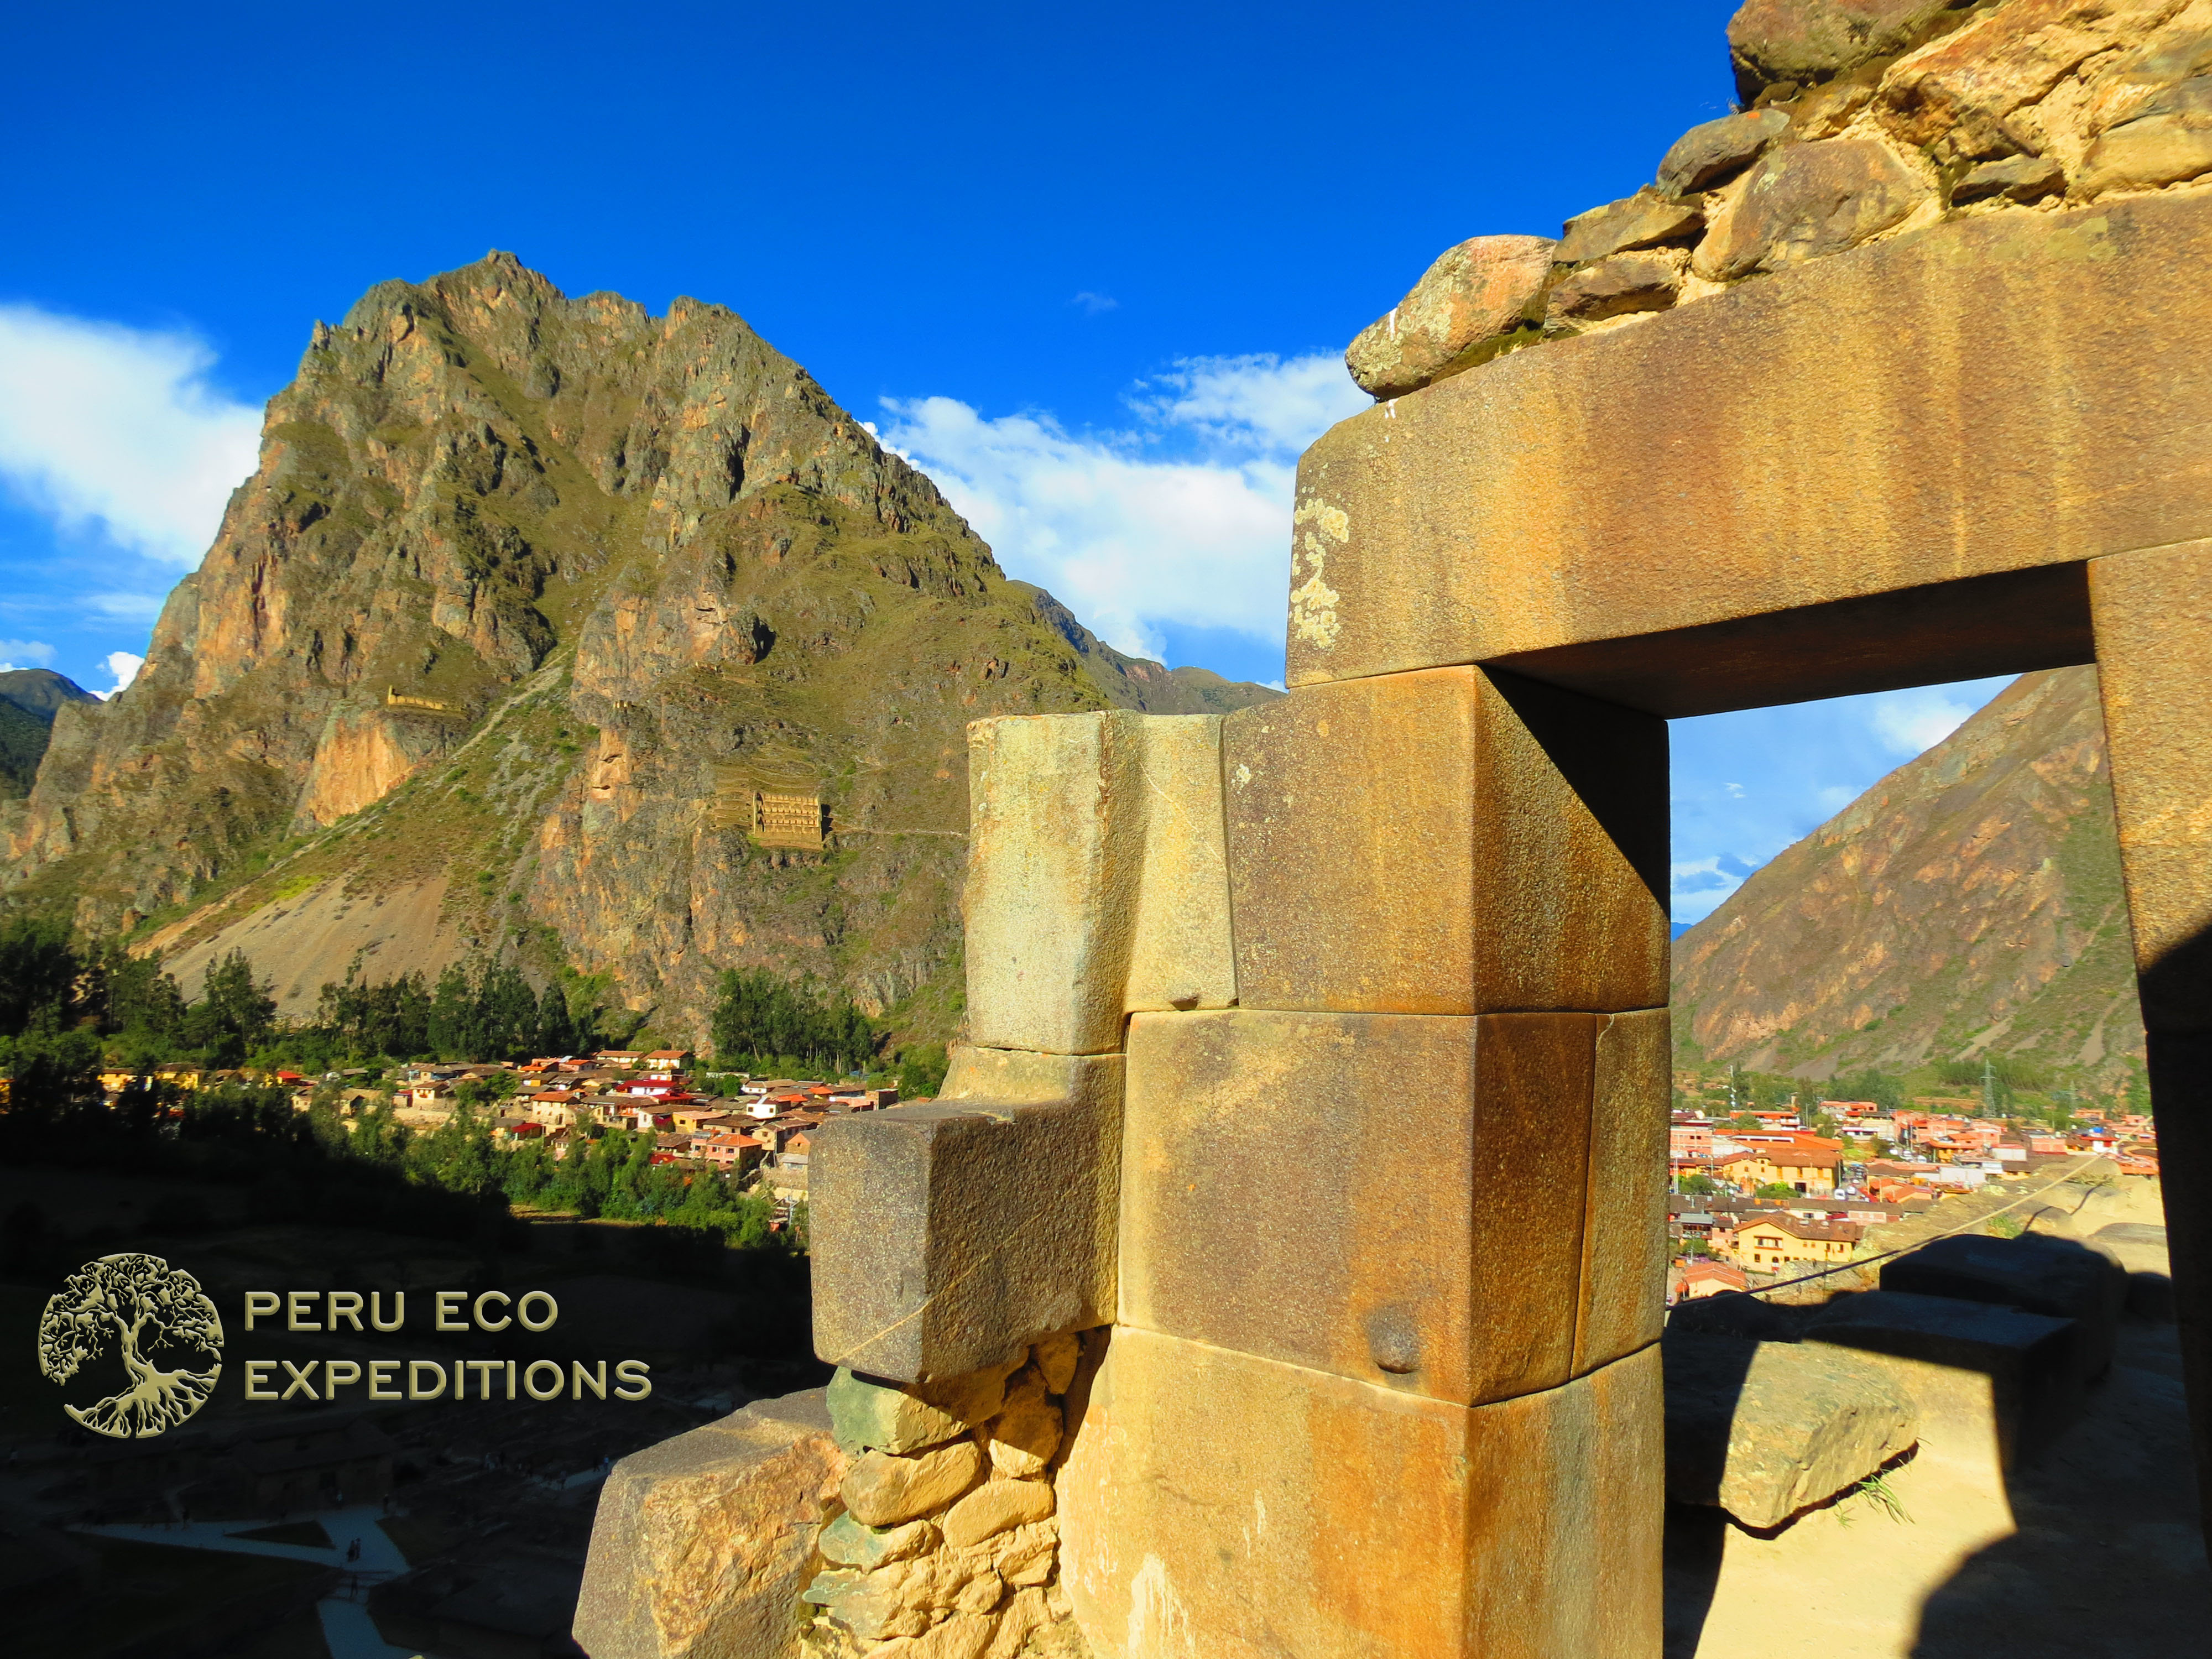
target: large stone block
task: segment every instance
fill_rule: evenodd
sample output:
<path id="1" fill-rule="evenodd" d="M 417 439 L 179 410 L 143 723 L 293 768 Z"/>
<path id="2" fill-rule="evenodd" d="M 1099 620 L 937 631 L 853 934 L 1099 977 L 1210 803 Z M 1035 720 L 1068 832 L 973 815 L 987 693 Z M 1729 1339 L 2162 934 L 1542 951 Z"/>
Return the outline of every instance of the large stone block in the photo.
<path id="1" fill-rule="evenodd" d="M 2084 1383 L 2100 1378 L 2111 1364 L 2127 1288 L 2125 1273 L 2110 1258 L 2075 1241 L 2029 1234 L 2015 1239 L 1965 1234 L 1940 1238 L 1883 1264 L 1880 1279 L 1881 1290 L 1995 1304 L 2074 1322 L 2070 1342 L 2075 1375 Z"/>
<path id="2" fill-rule="evenodd" d="M 2089 593 L 2116 811 L 2145 1024 L 2154 1030 L 2194 1033 L 2212 1030 L 2212 722 L 2204 719 L 2203 687 L 2212 684 L 2212 539 L 2093 560 L 2089 567 Z"/>
<path id="3" fill-rule="evenodd" d="M 1102 1053 L 1119 1047 L 1121 1018 L 1127 1006 L 1219 1006 L 1235 1000 L 1224 862 L 1218 716 L 1160 717 L 1112 712 L 978 720 L 969 727 L 970 851 L 963 902 L 970 1035 L 979 1045 L 1070 1053 Z"/>
<path id="4" fill-rule="evenodd" d="M 1040 1336 L 1109 1323 L 1114 1316 L 1123 1062 L 1121 1054 L 1073 1055 L 956 1048 L 942 1095 L 934 1103 L 830 1118 L 816 1132 L 811 1171 L 815 1346 L 821 1358 L 867 1376 L 915 1384 L 957 1377 L 1013 1363 Z"/>
<path id="5" fill-rule="evenodd" d="M 1768 652 L 1765 640 L 1705 637 L 1694 630 L 1813 606 L 2212 536 L 2212 479 L 2201 435 L 2212 427 L 2212 386 L 2197 344 L 2212 331 L 2212 288 L 2186 277 L 2212 264 L 2212 195 L 2185 192 L 2045 214 L 1973 216 L 1784 270 L 1638 325 L 1515 354 L 1338 424 L 1301 461 L 1288 678 L 1293 687 L 1465 662 L 1501 664 L 1568 684 L 1571 665 L 1539 665 L 1534 653 L 1583 651 L 1658 634 L 1675 640 L 1639 706 L 1678 714 L 1915 683 L 2083 659 L 2016 660 L 1996 649 L 2045 646 L 1995 611 L 1929 656 L 1894 617 Z"/>
<path id="6" fill-rule="evenodd" d="M 1661 1400 L 1656 1349 L 1648 1350 L 1564 1387 L 1476 1408 L 1453 1405 L 1145 1331 L 1116 1329 L 1059 1480 L 1062 1577 L 1079 1625 L 1097 1659 L 1642 1659 L 1660 1652 Z"/>
<path id="7" fill-rule="evenodd" d="M 1834 1347 L 1668 1332 L 1664 1342 L 1666 1481 L 1668 1498 L 1679 1502 L 1717 1505 L 1752 1528 L 1770 1528 L 1856 1485 L 1914 1444 L 1919 1419 L 1911 1401 L 1882 1370 Z"/>
<path id="8" fill-rule="evenodd" d="M 1600 1022 L 1596 1039 L 1581 1287 L 1573 1364 L 1577 1375 L 1658 1340 L 1666 1321 L 1668 1127 L 1671 1091 L 1671 1031 L 1669 1010 L 1656 1008 L 1612 1016 Z"/>
<path id="9" fill-rule="evenodd" d="M 1812 1315 L 1805 1340 L 1851 1349 L 1860 1358 L 1887 1371 L 1918 1408 L 1921 1434 L 1951 1449 L 1982 1456 L 2003 1468 L 2065 1425 L 2081 1401 L 2081 1385 L 2074 1370 L 2071 1322 L 1950 1297 L 1883 1291 L 1838 1298 Z"/>
<path id="10" fill-rule="evenodd" d="M 1886 146 L 1870 138 L 1846 137 L 1786 147 L 1771 154 L 1756 167 L 1745 189 L 1716 216 L 1692 263 L 1695 273 L 1710 279 L 1733 280 L 1753 272 L 1832 257 L 1900 223 L 1933 195 L 1932 187 Z"/>
<path id="11" fill-rule="evenodd" d="M 754 1403 L 723 1419 L 633 1454 L 615 1464 L 602 1489 L 574 1626 L 574 1639 L 594 1659 L 784 1659 L 799 1652 L 801 1601 L 828 1498 L 842 1480 L 848 1462 L 834 1439 L 822 1390 Z"/>
<path id="12" fill-rule="evenodd" d="M 1663 721 L 1520 678 L 1462 666 L 1316 687 L 1226 718 L 1224 736 L 1238 988 L 1244 1007 L 1450 1014 L 1539 1010 L 1615 1011 L 1654 1006 L 1666 1001 L 1667 750 Z"/>
<path id="13" fill-rule="evenodd" d="M 1553 1387 L 1573 1375 L 1583 1275 L 1594 1065 L 1602 1015 L 1540 1014 L 1459 1018 L 1235 1012 L 1138 1016 L 1130 1022 L 1120 1306 L 1125 1322 L 1407 1392 L 1468 1404 Z M 1626 1249 L 1645 1248 L 1650 1230 L 1638 1225 Z M 1611 1318 L 1608 1340 L 1629 1322 Z"/>

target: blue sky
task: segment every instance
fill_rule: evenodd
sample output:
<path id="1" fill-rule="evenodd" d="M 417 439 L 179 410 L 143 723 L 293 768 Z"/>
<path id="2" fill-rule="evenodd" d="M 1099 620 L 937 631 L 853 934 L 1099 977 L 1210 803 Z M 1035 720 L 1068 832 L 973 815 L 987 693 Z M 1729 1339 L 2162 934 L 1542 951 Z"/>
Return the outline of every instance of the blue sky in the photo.
<path id="1" fill-rule="evenodd" d="M 1013 574 L 1045 583 L 1117 645 L 1246 678 L 1279 678 L 1289 470 L 1305 441 L 1360 404 L 1337 362 L 1345 341 L 1398 299 L 1442 249 L 1477 233 L 1538 232 L 1643 183 L 1675 135 L 1729 108 L 1723 3 L 1525 9 L 1389 5 L 891 6 L 457 5 L 34 8 L 12 20 L 0 123 L 12 161 L 0 191 L 0 661 L 51 665 L 104 691 L 142 651 L 159 598 L 203 550 L 226 491 L 249 465 L 258 406 L 290 377 L 313 319 L 336 319 L 366 287 L 511 249 L 572 294 L 610 288 L 661 309 L 678 294 L 727 303 L 948 488 Z M 1677 727 L 1677 840 L 1685 920 L 1877 776 L 1983 693 L 1721 717 Z"/>

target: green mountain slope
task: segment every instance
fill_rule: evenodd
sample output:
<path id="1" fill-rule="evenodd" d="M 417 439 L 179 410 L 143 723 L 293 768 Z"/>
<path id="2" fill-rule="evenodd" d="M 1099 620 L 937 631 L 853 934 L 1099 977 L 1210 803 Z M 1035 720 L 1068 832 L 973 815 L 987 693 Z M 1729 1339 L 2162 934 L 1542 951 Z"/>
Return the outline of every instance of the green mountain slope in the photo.
<path id="1" fill-rule="evenodd" d="M 27 797 L 50 739 L 52 723 L 58 710 L 66 703 L 97 703 L 97 699 L 65 677 L 44 669 L 0 671 L 0 801 Z"/>
<path id="2" fill-rule="evenodd" d="M 2110 1079 L 2144 1052 L 2094 671 L 2086 667 L 2025 675 L 1936 748 L 1886 777 L 1842 812 L 1766 865 L 1674 946 L 1677 1054 L 1820 1079 L 1870 1065 L 1899 1071 L 1927 1061 L 2008 1055 Z"/>

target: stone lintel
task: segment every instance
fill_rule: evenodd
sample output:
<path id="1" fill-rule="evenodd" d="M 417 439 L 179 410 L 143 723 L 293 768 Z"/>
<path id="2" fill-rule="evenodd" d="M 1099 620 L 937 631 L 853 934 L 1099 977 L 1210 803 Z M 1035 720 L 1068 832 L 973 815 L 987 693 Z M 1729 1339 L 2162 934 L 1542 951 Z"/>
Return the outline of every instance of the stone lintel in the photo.
<path id="1" fill-rule="evenodd" d="M 2190 275 L 2212 266 L 2212 198 L 2197 190 L 2040 214 L 1972 216 L 1796 266 L 1626 328 L 1522 351 L 1341 422 L 1305 453 L 1298 473 L 1288 669 L 1291 687 L 1681 630 L 2212 535 L 2212 378 L 2203 372 L 2201 342 L 2212 331 L 2212 291 Z M 1685 706 L 1718 664 L 1688 635 L 1666 670 Z M 1819 656 L 1881 654 L 1884 641 L 1873 632 L 1826 641 Z M 1832 672 L 1807 659 L 1808 678 Z"/>

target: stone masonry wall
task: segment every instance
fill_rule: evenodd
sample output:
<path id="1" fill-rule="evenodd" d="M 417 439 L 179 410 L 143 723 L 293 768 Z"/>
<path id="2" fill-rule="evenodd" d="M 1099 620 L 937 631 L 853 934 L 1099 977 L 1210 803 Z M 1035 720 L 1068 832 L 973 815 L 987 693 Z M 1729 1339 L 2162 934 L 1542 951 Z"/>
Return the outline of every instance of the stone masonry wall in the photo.
<path id="1" fill-rule="evenodd" d="M 1786 267 L 1968 216 L 2041 214 L 2212 179 L 2212 0 L 2010 0 L 1977 6 L 1864 4 L 1862 0 L 1749 0 L 1728 30 L 1745 108 L 1686 132 L 1659 162 L 1654 184 L 1570 219 L 1558 240 L 1528 235 L 1480 235 L 1445 252 L 1404 300 L 1353 340 L 1346 361 L 1356 381 L 1379 400 L 1395 398 L 1528 345 L 1630 325 Z"/>
<path id="2" fill-rule="evenodd" d="M 852 1458 L 830 1502 L 834 1513 L 815 1538 L 817 1566 L 803 1595 L 811 1616 L 799 1648 L 807 1659 L 1016 1659 L 1016 1656 L 1084 1655 L 1060 1581 L 1055 1476 L 1066 1448 L 1063 1403 L 1082 1369 L 1084 1342 L 1071 1333 L 1037 1343 L 1021 1361 L 918 1390 L 890 1387 L 841 1370 L 826 1393 L 836 1440 Z"/>

